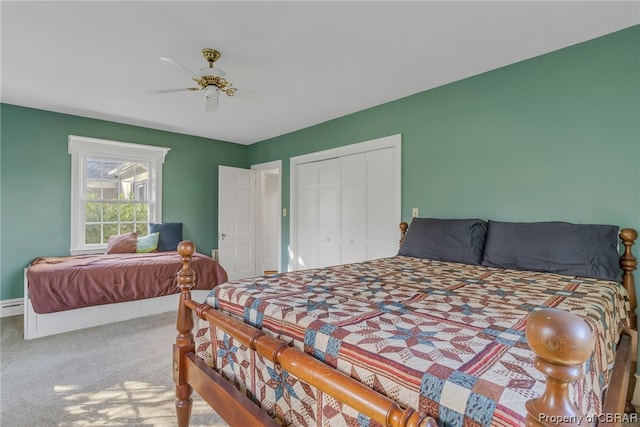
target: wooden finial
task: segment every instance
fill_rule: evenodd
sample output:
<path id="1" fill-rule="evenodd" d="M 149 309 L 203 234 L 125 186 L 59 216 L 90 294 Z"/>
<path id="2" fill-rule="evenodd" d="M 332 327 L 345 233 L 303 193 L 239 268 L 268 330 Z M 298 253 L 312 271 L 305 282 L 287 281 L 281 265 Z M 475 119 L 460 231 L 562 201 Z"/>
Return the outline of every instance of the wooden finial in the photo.
<path id="1" fill-rule="evenodd" d="M 541 426 L 556 425 L 559 420 L 563 420 L 563 426 L 582 426 L 584 419 L 580 411 L 569 398 L 569 384 L 581 378 L 582 374 L 582 365 L 592 354 L 595 341 L 591 330 L 584 320 L 577 316 L 562 310 L 548 308 L 534 312 L 528 319 L 525 332 L 528 344 L 536 356 L 534 366 L 546 376 L 546 387 L 544 393 L 539 397 L 526 402 L 527 415 L 526 420 L 526 426 Z"/>
<path id="2" fill-rule="evenodd" d="M 178 271 L 177 276 L 178 287 L 179 287 L 183 293 L 185 290 L 190 290 L 195 284 L 195 273 L 191 268 L 192 255 L 195 253 L 195 244 L 190 241 L 181 241 L 178 246 L 177 250 L 180 255 L 182 264 L 182 268 Z"/>
<path id="3" fill-rule="evenodd" d="M 406 233 L 409 225 L 407 224 L 409 223 L 402 221 L 399 225 L 399 227 L 401 231 L 401 237 L 399 243 L 400 247 L 402 245 L 406 236 Z"/>

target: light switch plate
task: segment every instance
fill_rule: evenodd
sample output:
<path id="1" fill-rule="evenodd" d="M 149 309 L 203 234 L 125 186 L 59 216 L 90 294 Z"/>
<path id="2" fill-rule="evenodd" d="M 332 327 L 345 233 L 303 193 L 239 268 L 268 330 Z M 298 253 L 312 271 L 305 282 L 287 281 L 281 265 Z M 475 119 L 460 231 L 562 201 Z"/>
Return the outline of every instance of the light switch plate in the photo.
<path id="1" fill-rule="evenodd" d="M 412 208 L 412 218 L 418 217 L 419 215 L 419 209 L 417 208 Z"/>
<path id="2" fill-rule="evenodd" d="M 287 217 L 287 210 L 288 209 L 284 208 L 282 210 L 282 215 L 283 217 Z"/>

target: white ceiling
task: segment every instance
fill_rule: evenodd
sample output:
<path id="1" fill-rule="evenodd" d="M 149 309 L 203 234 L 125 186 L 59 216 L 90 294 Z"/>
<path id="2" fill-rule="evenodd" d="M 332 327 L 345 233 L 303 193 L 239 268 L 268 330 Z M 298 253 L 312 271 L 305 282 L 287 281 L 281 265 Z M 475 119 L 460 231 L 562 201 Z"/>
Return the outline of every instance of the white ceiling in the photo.
<path id="1" fill-rule="evenodd" d="M 640 23 L 640 1 L 581 1 L 409 1 L 363 2 L 193 1 L 17 2 L 1 1 L 1 102 L 246 144 L 254 143 L 577 43 Z M 216 63 L 236 87 L 271 94 L 271 100 L 260 103 L 221 96 L 219 110 L 204 113 L 204 92 L 152 94 L 148 91 L 194 86 L 192 80 L 175 68 L 156 59 L 160 56 L 171 57 L 195 71 L 206 65 L 200 51 L 207 46 L 222 51 L 222 58 Z"/>

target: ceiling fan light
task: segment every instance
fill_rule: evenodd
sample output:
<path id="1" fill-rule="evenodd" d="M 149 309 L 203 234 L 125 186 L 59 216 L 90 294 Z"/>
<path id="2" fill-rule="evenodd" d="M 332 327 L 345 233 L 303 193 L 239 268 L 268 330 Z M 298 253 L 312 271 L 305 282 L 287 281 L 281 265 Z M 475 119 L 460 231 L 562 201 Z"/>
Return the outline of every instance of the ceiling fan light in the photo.
<path id="1" fill-rule="evenodd" d="M 218 98 L 219 92 L 218 88 L 216 86 L 210 85 L 205 90 L 205 95 L 207 99 L 212 98 L 216 100 L 216 103 Z"/>
<path id="2" fill-rule="evenodd" d="M 205 94 L 205 111 L 212 111 L 218 108 L 218 103 L 219 91 L 216 86 L 210 85 L 204 90 Z"/>

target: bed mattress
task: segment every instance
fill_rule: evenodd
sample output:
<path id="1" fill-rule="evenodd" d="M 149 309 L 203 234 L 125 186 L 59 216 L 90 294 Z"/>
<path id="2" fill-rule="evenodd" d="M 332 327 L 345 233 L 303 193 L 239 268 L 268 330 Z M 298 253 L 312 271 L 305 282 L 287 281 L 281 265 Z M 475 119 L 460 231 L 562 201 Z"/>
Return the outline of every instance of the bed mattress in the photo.
<path id="1" fill-rule="evenodd" d="M 138 300 L 168 295 L 179 292 L 176 283 L 176 274 L 182 265 L 179 254 L 175 251 L 149 253 L 101 254 L 59 257 L 36 258 L 31 264 L 26 273 L 29 287 L 29 296 L 35 312 L 42 314 L 62 311 L 84 307 Z M 196 285 L 194 289 L 209 290 L 228 279 L 225 270 L 210 257 L 195 252 L 192 262 L 192 268 L 196 274 Z"/>
<path id="2" fill-rule="evenodd" d="M 207 299 L 208 303 L 308 353 L 405 406 L 410 406 L 436 418 L 441 426 L 503 426 L 524 425 L 525 400 L 541 395 L 544 389 L 544 377 L 533 366 L 533 355 L 526 342 L 524 331 L 528 315 L 542 307 L 553 307 L 571 312 L 584 318 L 596 337 L 595 352 L 585 365 L 585 376 L 571 391 L 571 398 L 589 414 L 599 414 L 602 390 L 612 366 L 619 329 L 627 323 L 628 296 L 623 288 L 614 282 L 553 274 L 499 269 L 397 256 L 362 263 L 288 273 L 232 282 L 215 288 Z M 217 329 L 211 331 L 207 322 L 200 321 L 196 335 L 197 355 L 221 372 L 274 417 L 294 425 L 356 425 L 367 420 L 334 400 L 294 378 Z"/>

